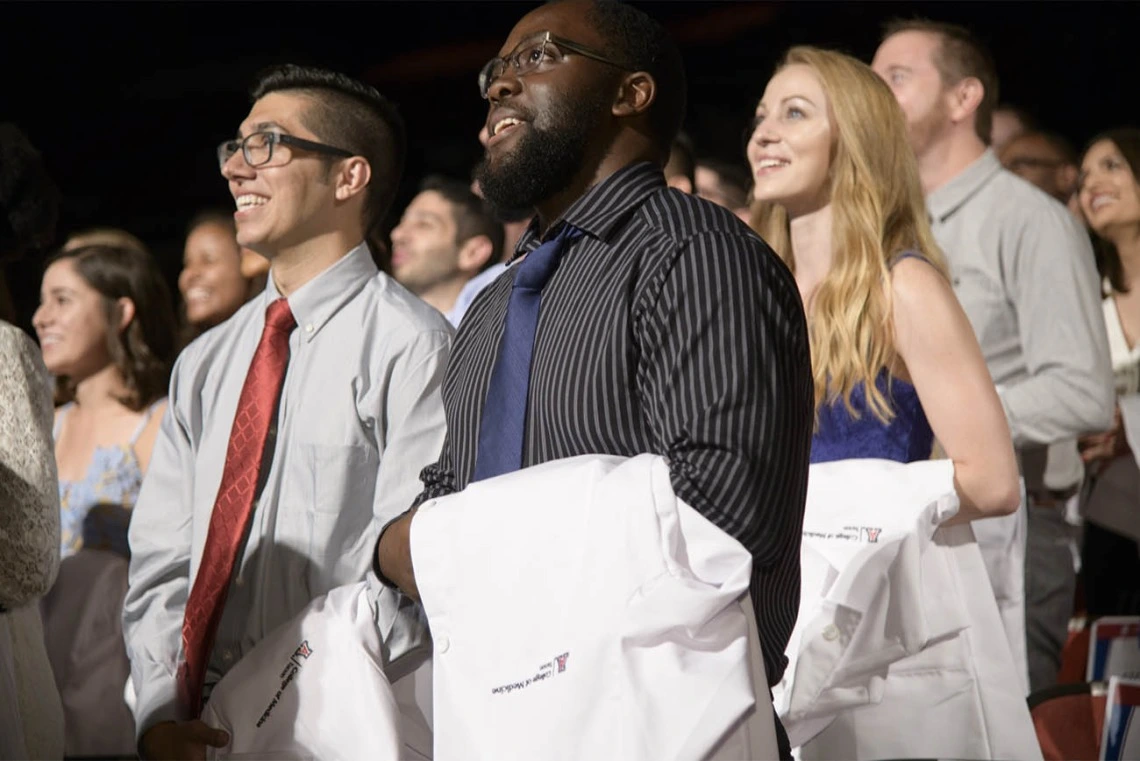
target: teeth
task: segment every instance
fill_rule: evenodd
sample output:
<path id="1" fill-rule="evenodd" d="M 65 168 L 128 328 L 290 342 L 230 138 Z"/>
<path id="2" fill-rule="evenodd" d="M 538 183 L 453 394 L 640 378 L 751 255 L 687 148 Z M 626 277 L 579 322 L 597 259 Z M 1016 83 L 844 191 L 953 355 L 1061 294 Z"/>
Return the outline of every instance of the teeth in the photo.
<path id="1" fill-rule="evenodd" d="M 59 343 L 61 339 L 55 336 L 45 336 L 40 338 L 41 346 L 51 345 L 54 344 Z"/>
<path id="2" fill-rule="evenodd" d="M 196 287 L 188 290 L 186 294 L 186 299 L 191 301 L 204 300 L 210 298 L 212 291 L 206 288 Z"/>
<path id="3" fill-rule="evenodd" d="M 264 197 L 250 194 L 246 194 L 236 198 L 236 204 L 238 209 L 251 208 L 249 207 L 263 205 L 269 200 Z"/>
<path id="4" fill-rule="evenodd" d="M 522 124 L 521 120 L 512 117 L 508 117 L 498 121 L 493 127 L 491 131 L 492 136 L 497 134 L 504 127 Z"/>
<path id="5" fill-rule="evenodd" d="M 761 169 L 786 165 L 789 162 L 778 159 L 761 159 L 758 165 Z"/>
<path id="6" fill-rule="evenodd" d="M 1095 210 L 1112 203 L 1117 199 L 1109 195 L 1105 194 L 1094 197 L 1091 203 L 1091 208 Z"/>

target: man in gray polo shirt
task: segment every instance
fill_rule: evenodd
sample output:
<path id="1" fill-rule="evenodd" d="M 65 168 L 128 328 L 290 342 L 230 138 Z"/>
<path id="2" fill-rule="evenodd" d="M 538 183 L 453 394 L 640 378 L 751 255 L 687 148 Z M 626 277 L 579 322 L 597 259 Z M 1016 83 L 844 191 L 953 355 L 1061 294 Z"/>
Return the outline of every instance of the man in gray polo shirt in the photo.
<path id="1" fill-rule="evenodd" d="M 1074 443 L 1076 436 L 1110 427 L 1114 405 L 1111 370 L 1093 255 L 1088 236 L 1059 202 L 1004 169 L 987 145 L 997 94 L 997 76 L 991 58 L 967 30 L 950 25 L 918 20 L 891 25 L 871 66 L 893 90 L 907 118 L 936 239 L 945 252 L 957 294 L 975 330 L 1005 408 L 1024 476 L 1028 507 L 1011 518 L 980 522 L 975 526 L 1017 656 L 1027 644 L 1030 687 L 1035 690 L 1055 683 L 1075 589 L 1075 575 L 1063 507 L 1079 488 L 1083 473 Z M 1020 592 L 1007 565 L 1020 546 L 1019 533 L 1026 522 L 1024 600 L 1024 640 L 1009 613 L 1021 609 Z"/>

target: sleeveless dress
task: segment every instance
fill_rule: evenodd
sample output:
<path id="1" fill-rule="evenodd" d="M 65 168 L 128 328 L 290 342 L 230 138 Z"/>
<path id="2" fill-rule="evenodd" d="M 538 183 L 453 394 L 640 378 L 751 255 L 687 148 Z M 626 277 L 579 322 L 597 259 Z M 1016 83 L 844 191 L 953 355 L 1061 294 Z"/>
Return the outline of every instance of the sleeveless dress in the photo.
<path id="1" fill-rule="evenodd" d="M 134 448 L 160 401 L 148 407 L 128 443 L 96 448 L 83 480 L 59 480 L 61 511 L 61 560 L 58 577 L 42 605 L 45 639 L 65 717 L 65 756 L 130 758 L 136 754 L 134 720 L 123 694 L 131 670 L 122 635 L 122 612 L 127 590 L 129 549 L 126 535 L 131 511 L 139 494 L 144 475 Z M 57 438 L 72 405 L 66 405 L 58 415 L 53 436 Z"/>
<path id="2" fill-rule="evenodd" d="M 841 398 L 820 407 L 818 428 L 813 436 L 810 459 L 813 464 L 845 459 L 870 458 L 886 459 L 907 463 L 931 458 L 934 437 L 933 433 L 913 385 L 899 378 L 890 378 L 884 368 L 876 378 L 876 387 L 882 392 L 895 415 L 886 425 L 874 415 L 867 403 L 864 384 L 860 383 L 853 390 L 850 400 L 859 417 L 853 416 Z"/>
<path id="3" fill-rule="evenodd" d="M 876 377 L 875 385 L 886 399 L 895 416 L 886 425 L 874 415 L 867 402 L 864 382 L 856 385 L 851 396 L 851 405 L 857 414 L 853 415 L 841 398 L 821 406 L 818 412 L 818 428 L 813 436 L 810 459 L 812 464 L 847 459 L 878 458 L 905 463 L 929 459 L 932 453 L 934 436 L 914 386 L 904 380 L 892 378 L 884 368 Z M 904 258 L 927 259 L 917 252 L 907 251 L 898 255 L 891 263 L 892 267 Z"/>
<path id="4" fill-rule="evenodd" d="M 59 480 L 61 515 L 61 559 L 71 556 L 84 547 L 110 550 L 128 558 L 127 529 L 130 509 L 135 505 L 144 475 L 134 448 L 161 400 L 146 409 L 142 419 L 127 444 L 97 447 L 84 477 L 80 480 Z M 69 403 L 60 409 L 52 434 L 57 440 L 64 422 L 74 405 Z"/>

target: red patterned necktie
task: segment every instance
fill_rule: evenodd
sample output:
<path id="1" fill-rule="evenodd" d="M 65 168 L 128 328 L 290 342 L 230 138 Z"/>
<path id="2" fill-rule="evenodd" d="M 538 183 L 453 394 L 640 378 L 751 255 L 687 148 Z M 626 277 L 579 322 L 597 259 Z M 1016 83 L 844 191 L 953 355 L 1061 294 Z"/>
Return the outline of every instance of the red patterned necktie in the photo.
<path id="1" fill-rule="evenodd" d="M 285 298 L 278 298 L 267 309 L 264 330 L 250 365 L 239 399 L 230 436 L 221 480 L 211 517 L 206 541 L 195 581 L 187 602 L 182 629 L 183 661 L 178 672 L 179 698 L 189 717 L 198 718 L 201 707 L 201 697 L 206 669 L 232 576 L 251 514 L 268 432 L 275 413 L 289 357 L 289 336 L 296 323 Z"/>

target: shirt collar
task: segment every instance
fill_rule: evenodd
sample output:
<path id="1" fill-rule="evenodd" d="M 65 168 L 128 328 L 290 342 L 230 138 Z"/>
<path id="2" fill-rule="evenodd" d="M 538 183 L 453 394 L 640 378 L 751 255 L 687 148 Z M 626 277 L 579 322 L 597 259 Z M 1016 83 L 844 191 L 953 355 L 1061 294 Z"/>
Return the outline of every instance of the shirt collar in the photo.
<path id="1" fill-rule="evenodd" d="M 987 149 L 984 153 L 950 181 L 927 196 L 927 208 L 936 221 L 943 222 L 976 194 L 1002 168 L 992 149 Z"/>
<path id="2" fill-rule="evenodd" d="M 546 238 L 552 238 L 564 222 L 571 224 L 593 237 L 602 240 L 607 239 L 614 228 L 626 215 L 652 193 L 667 187 L 661 167 L 651 162 L 637 162 L 618 170 L 590 188 L 549 228 Z M 541 243 L 539 222 L 537 215 L 519 240 L 512 262 Z"/>
<path id="3" fill-rule="evenodd" d="M 310 341 L 319 333 L 324 324 L 346 303 L 378 272 L 367 244 L 362 242 L 288 297 L 288 302 L 304 341 Z M 266 306 L 281 296 L 271 275 L 268 279 L 264 293 Z"/>

